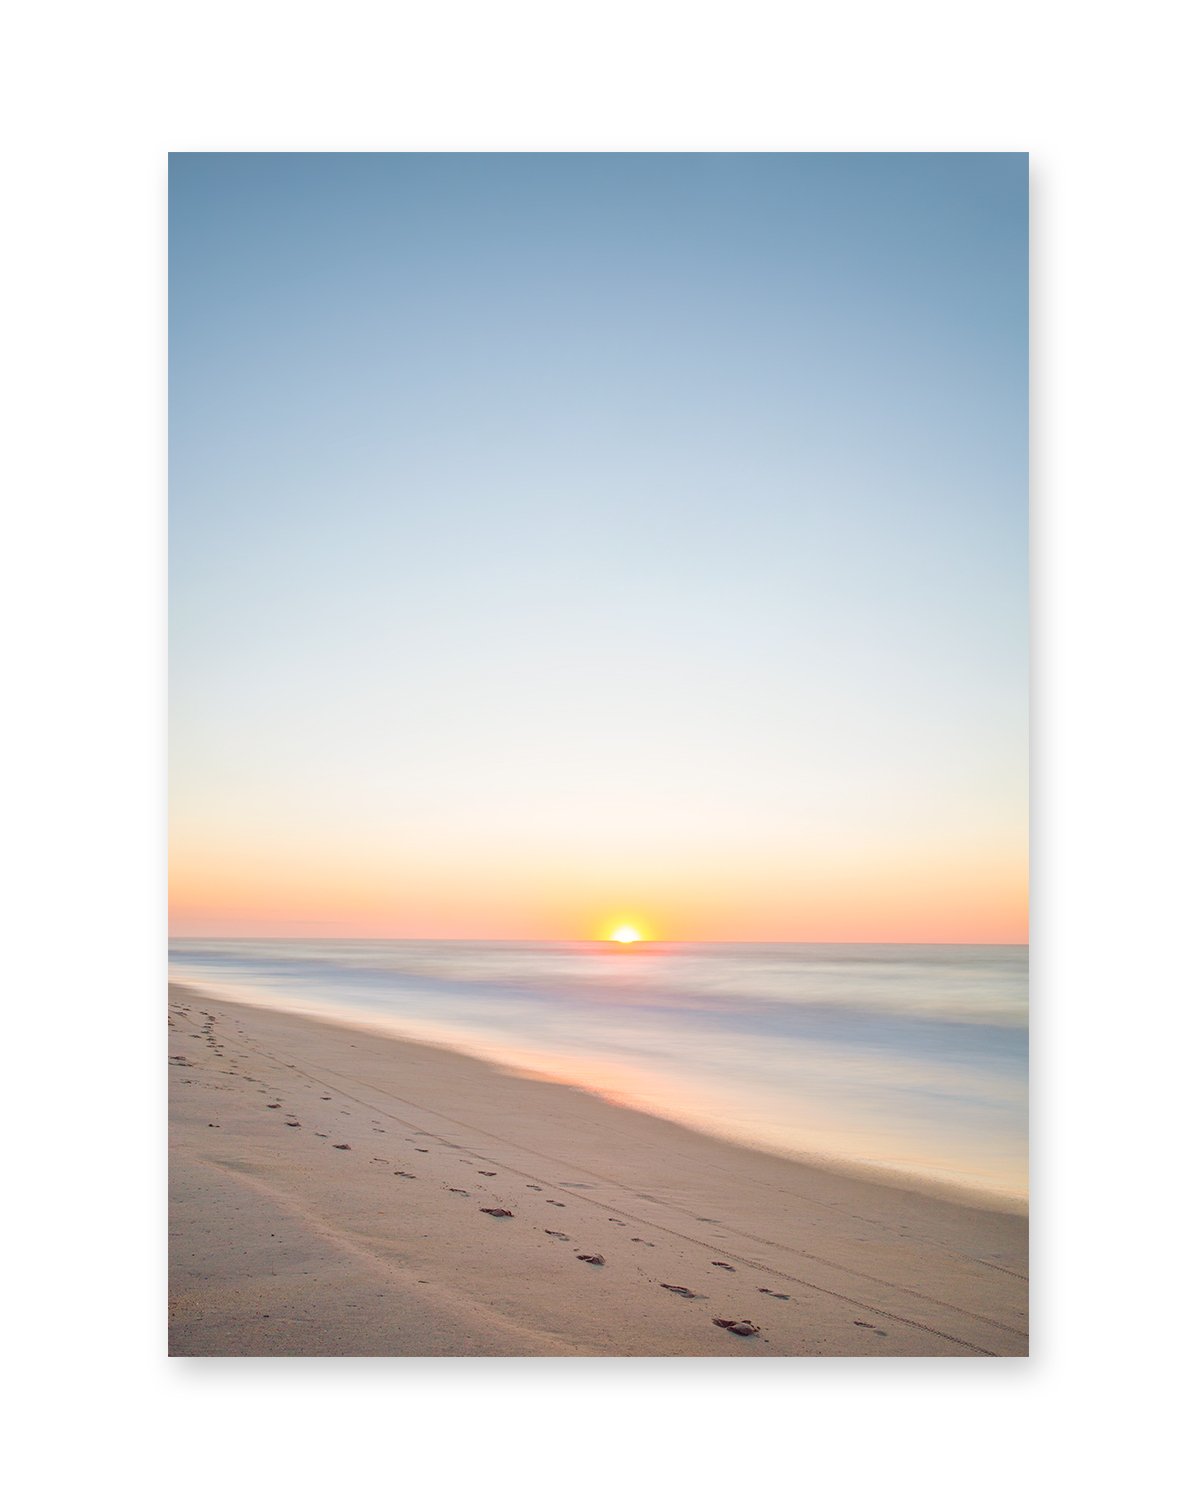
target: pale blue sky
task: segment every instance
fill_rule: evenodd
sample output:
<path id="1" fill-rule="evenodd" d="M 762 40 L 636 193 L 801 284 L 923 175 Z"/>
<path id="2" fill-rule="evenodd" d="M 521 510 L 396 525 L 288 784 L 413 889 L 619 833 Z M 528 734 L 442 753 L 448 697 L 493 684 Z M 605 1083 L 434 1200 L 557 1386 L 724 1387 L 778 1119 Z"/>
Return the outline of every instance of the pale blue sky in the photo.
<path id="1" fill-rule="evenodd" d="M 1026 636 L 1027 159 L 1018 155 L 741 156 L 173 156 L 171 164 L 171 650 L 173 875 L 242 859 L 250 836 L 297 859 L 391 868 L 401 891 L 422 866 L 456 866 L 479 913 L 515 840 L 550 883 L 572 852 L 618 880 L 687 861 L 786 871 L 831 849 L 978 850 L 1022 859 L 1025 814 Z"/>

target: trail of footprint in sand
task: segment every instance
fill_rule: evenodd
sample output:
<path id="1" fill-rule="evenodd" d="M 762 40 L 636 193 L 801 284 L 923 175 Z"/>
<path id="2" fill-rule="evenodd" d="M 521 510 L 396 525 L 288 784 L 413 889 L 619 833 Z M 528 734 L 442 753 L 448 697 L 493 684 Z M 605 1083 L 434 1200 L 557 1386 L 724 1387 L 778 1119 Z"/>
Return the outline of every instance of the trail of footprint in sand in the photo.
<path id="1" fill-rule="evenodd" d="M 957 1345 L 985 1355 L 991 1355 L 993 1351 L 979 1346 L 944 1330 L 902 1315 L 888 1309 L 878 1309 L 870 1306 L 869 1310 L 880 1313 L 901 1323 L 918 1328 Z M 748 1258 L 745 1263 L 763 1271 L 770 1271 L 787 1276 L 789 1280 L 808 1287 L 819 1293 L 853 1305 L 857 1301 L 860 1306 L 864 1305 L 858 1298 L 834 1291 L 832 1288 L 811 1282 L 801 1276 L 780 1271 L 778 1267 L 763 1265 L 754 1260 Z M 965 1309 L 955 1307 L 951 1304 L 942 1304 L 937 1298 L 932 1298 L 912 1287 L 901 1287 L 900 1290 L 911 1292 L 939 1306 L 945 1306 L 948 1310 L 965 1313 L 969 1316 L 978 1317 L 981 1321 L 990 1323 L 995 1321 Z M 750 1234 L 748 1238 L 767 1248 L 795 1251 L 795 1246 L 778 1245 L 762 1236 Z M 633 1196 L 645 1202 L 661 1205 L 661 1200 L 652 1193 L 642 1192 L 634 1192 Z M 697 1240 L 684 1231 L 674 1230 L 675 1234 L 682 1239 L 702 1244 L 703 1240 Z M 696 1216 L 696 1222 L 703 1224 L 713 1224 L 721 1221 L 709 1216 Z M 856 1273 L 863 1275 L 865 1280 L 878 1281 L 887 1287 L 893 1284 L 865 1273 Z M 804 1257 L 822 1264 L 822 1258 L 807 1253 Z M 577 1184 L 586 1190 L 595 1187 L 595 1183 L 585 1184 Z M 567 1206 L 556 1200 L 543 1200 L 560 1207 Z M 417 1135 L 434 1136 L 434 1132 L 416 1131 Z M 996 1323 L 995 1326 L 1004 1328 L 1008 1331 L 1016 1332 L 1019 1330 L 1008 1330 L 1007 1325 Z M 991 1265 L 988 1269 L 1001 1270 L 1006 1268 Z M 427 1155 L 427 1148 L 415 1148 Z M 408 1125 L 409 1121 L 397 1121 L 404 1125 Z M 836 1261 L 827 1263 L 836 1266 Z M 531 1190 L 537 1186 L 530 1184 Z M 295 1068 L 295 1064 L 289 1064 L 290 1067 Z M 845 1266 L 836 1268 L 844 1270 Z M 513 1144 L 505 1141 L 505 1145 Z M 261 1049 L 253 1048 L 257 1052 Z M 498 1140 L 503 1138 L 493 1137 Z M 653 1244 L 647 1241 L 647 1245 Z"/>

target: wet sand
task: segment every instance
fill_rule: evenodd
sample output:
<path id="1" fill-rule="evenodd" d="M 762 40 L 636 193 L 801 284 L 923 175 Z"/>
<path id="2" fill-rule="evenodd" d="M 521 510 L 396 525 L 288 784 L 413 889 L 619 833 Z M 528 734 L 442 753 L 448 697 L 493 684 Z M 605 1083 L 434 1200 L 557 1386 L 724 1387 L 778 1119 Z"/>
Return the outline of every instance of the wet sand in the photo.
<path id="1" fill-rule="evenodd" d="M 464 1055 L 350 1027 L 221 1000 L 172 985 L 169 1004 L 170 1150 L 169 1353 L 187 1356 L 1019 1356 L 1027 1354 L 1027 1219 L 1022 1215 L 953 1202 L 748 1150 L 606 1102 L 575 1088 L 511 1074 Z"/>

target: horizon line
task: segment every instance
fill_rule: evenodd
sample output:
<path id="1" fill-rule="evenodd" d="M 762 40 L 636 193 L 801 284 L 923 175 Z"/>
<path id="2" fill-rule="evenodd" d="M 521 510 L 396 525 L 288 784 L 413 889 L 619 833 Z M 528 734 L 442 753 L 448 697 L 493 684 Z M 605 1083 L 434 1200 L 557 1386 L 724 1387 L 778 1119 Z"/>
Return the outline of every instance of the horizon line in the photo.
<path id="1" fill-rule="evenodd" d="M 470 937 L 367 935 L 330 935 L 326 940 L 350 942 L 534 944 L 590 944 L 629 950 L 637 947 L 681 945 L 740 946 L 776 945 L 819 946 L 1029 947 L 1029 939 L 973 939 L 803 938 L 640 938 L 628 944 L 609 938 L 579 937 Z M 261 933 L 257 934 L 207 933 L 174 934 L 167 932 L 168 943 L 199 940 L 206 941 L 255 942 L 321 940 L 320 936 L 299 937 L 294 933 Z"/>

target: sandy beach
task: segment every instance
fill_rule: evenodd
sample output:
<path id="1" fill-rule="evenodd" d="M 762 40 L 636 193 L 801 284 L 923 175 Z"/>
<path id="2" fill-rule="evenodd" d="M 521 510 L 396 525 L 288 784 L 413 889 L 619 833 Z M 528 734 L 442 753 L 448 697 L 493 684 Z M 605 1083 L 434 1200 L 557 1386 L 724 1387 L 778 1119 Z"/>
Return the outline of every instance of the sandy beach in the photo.
<path id="1" fill-rule="evenodd" d="M 604 1101 L 578 1089 L 508 1073 L 473 1058 L 362 1029 L 230 1002 L 172 985 L 169 1002 L 170 1152 L 169 1353 L 182 1356 L 1023 1356 L 1027 1351 L 1027 1219 L 1019 1214 L 958 1203 L 752 1151 Z"/>

